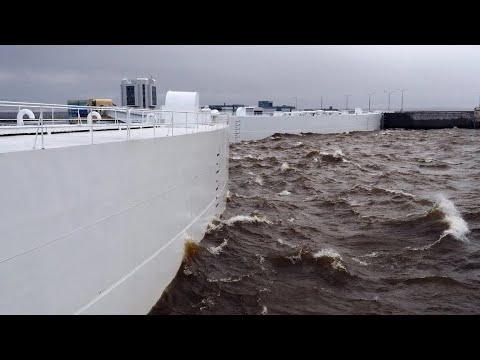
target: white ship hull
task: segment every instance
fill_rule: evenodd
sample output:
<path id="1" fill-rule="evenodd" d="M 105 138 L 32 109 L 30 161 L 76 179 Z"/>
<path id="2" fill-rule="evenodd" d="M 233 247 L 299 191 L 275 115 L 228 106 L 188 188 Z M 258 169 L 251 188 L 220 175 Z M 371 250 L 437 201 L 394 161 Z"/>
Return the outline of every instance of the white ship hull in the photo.
<path id="1" fill-rule="evenodd" d="M 326 112 L 313 115 L 309 113 L 287 116 L 231 116 L 229 120 L 230 124 L 229 138 L 231 142 L 258 140 L 269 137 L 276 133 L 296 134 L 305 133 L 316 133 L 320 134 L 350 132 L 355 131 L 372 131 L 379 130 L 381 126 L 382 113 L 371 113 L 349 114 L 337 112 Z"/>
<path id="2" fill-rule="evenodd" d="M 0 153 L 2 199 L 0 203 L 0 314 L 147 314 L 178 271 L 182 261 L 185 239 L 190 238 L 197 243 L 201 240 L 210 221 L 225 210 L 228 173 L 228 127 L 222 126 L 216 130 L 193 134 L 88 145 L 52 148 L 41 150 Z"/>

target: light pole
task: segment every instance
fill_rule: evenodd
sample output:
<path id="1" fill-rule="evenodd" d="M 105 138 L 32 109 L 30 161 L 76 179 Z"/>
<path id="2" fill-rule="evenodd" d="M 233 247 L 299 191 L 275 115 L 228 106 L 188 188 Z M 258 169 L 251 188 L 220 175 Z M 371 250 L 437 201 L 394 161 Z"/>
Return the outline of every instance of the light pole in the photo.
<path id="1" fill-rule="evenodd" d="M 348 98 L 352 95 L 345 95 L 346 99 L 346 105 L 345 110 L 348 110 Z"/>
<path id="2" fill-rule="evenodd" d="M 402 92 L 401 105 L 401 110 L 399 111 L 403 112 L 403 103 L 404 91 L 409 90 L 407 89 L 399 89 L 397 90 Z"/>
<path id="3" fill-rule="evenodd" d="M 295 99 L 295 105 L 296 103 L 295 110 L 298 111 L 298 98 L 296 95 L 295 97 L 291 97 Z"/>
<path id="4" fill-rule="evenodd" d="M 368 94 L 369 96 L 369 112 L 371 110 L 370 106 L 371 102 L 370 98 L 372 97 L 370 96 L 376 93 L 370 93 Z"/>
<path id="5" fill-rule="evenodd" d="M 395 90 L 391 91 L 385 91 L 383 92 L 388 93 L 388 112 L 390 109 L 390 98 L 391 94 L 395 92 Z"/>

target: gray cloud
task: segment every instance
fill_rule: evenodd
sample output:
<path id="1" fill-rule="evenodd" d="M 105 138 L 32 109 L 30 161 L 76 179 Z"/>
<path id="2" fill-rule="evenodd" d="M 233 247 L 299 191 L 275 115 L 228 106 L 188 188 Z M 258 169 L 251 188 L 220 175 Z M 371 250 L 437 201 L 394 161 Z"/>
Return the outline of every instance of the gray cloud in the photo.
<path id="1" fill-rule="evenodd" d="M 201 104 L 234 103 L 256 104 L 257 100 L 272 100 L 277 104 L 294 104 L 297 96 L 299 107 L 318 107 L 322 95 L 324 106 L 344 107 L 346 94 L 351 94 L 348 106 L 368 107 L 368 92 L 377 92 L 371 99 L 375 108 L 387 108 L 387 96 L 383 90 L 409 88 L 405 95 L 405 108 L 471 108 L 479 103 L 480 91 L 480 46 L 474 46 L 290 46 L 0 46 L 0 99 L 5 100 L 66 103 L 67 99 L 102 97 L 112 98 L 119 104 L 120 80 L 125 77 L 142 77 L 151 75 L 157 80 L 160 98 L 163 102 L 167 90 L 199 91 Z M 400 108 L 400 93 L 393 93 L 392 108 Z"/>

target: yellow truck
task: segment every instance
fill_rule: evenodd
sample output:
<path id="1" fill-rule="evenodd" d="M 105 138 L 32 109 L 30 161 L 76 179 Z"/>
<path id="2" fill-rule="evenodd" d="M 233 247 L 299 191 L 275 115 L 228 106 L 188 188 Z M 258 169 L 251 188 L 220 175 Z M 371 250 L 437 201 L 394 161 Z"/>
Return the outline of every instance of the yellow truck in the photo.
<path id="1" fill-rule="evenodd" d="M 103 106 L 108 107 L 117 106 L 113 103 L 112 99 L 89 99 L 88 101 L 88 105 L 91 106 Z"/>

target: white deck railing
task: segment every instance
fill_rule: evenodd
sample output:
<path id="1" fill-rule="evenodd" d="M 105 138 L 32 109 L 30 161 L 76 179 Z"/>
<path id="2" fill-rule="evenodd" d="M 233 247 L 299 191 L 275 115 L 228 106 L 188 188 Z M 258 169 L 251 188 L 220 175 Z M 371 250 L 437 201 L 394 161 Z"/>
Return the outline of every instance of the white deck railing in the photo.
<path id="1" fill-rule="evenodd" d="M 42 149 L 46 149 L 49 135 L 53 141 L 53 135 L 63 136 L 62 142 L 68 147 L 68 136 L 64 133 L 89 133 L 88 144 L 95 144 L 97 139 L 101 142 L 108 142 L 109 137 L 115 141 L 120 141 L 119 136 L 124 140 L 130 140 L 142 138 L 182 135 L 215 130 L 228 125 L 228 115 L 222 114 L 213 114 L 209 111 L 187 112 L 127 108 L 122 107 L 85 106 L 37 103 L 0 101 L 0 153 L 2 145 L 2 135 L 34 135 L 31 149 L 36 149 L 39 141 Z M 16 112 L 17 117 L 8 119 L 4 118 L 7 111 L 11 115 Z M 27 115 L 27 119 L 22 118 Z M 58 143 L 53 147 L 58 147 Z"/>

